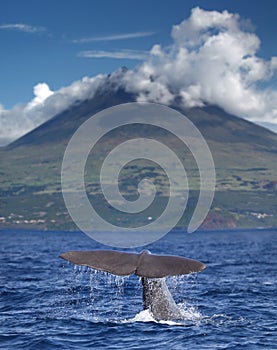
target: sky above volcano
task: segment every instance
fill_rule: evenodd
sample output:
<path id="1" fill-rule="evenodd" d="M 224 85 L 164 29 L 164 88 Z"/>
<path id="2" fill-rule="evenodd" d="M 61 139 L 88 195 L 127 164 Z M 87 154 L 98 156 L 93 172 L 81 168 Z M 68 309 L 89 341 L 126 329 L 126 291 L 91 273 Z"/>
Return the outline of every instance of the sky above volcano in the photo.
<path id="1" fill-rule="evenodd" d="M 136 92 L 141 100 L 149 100 L 169 104 L 173 94 L 180 95 L 185 106 L 203 105 L 207 103 L 220 105 L 226 111 L 259 123 L 265 123 L 274 130 L 277 124 L 277 87 L 276 16 L 277 4 L 276 0 L 252 1 L 243 0 L 237 1 L 196 1 L 174 0 L 168 1 L 86 0 L 52 1 L 10 0 L 1 2 L 0 25 L 1 57 L 0 62 L 0 138 L 2 144 L 17 138 L 70 105 L 74 100 L 91 96 L 105 75 L 125 66 L 130 70 L 123 80 L 127 91 Z M 146 97 L 145 90 L 150 91 Z"/>

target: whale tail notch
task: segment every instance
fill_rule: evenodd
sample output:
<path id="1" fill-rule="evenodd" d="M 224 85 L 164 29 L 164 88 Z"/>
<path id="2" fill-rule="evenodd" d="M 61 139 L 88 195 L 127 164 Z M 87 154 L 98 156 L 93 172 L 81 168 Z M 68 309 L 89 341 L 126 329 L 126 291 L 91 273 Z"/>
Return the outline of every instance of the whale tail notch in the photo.
<path id="1" fill-rule="evenodd" d="M 137 276 L 151 278 L 160 278 L 168 276 L 174 276 L 200 272 L 206 268 L 206 266 L 202 262 L 178 256 L 166 255 L 156 255 L 152 254 L 148 251 L 143 251 L 140 253 L 133 253 L 108 250 L 96 250 L 94 251 L 72 251 L 61 254 L 60 257 L 77 265 L 83 266 L 87 266 L 94 269 L 104 271 L 115 275 L 124 276 L 132 274 L 136 274 Z"/>

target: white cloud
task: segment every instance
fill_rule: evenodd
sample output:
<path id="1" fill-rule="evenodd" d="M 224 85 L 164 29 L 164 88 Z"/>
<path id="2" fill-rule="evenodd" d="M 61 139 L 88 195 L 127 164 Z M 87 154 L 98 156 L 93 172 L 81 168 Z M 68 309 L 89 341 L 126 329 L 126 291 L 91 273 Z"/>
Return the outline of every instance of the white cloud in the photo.
<path id="1" fill-rule="evenodd" d="M 73 43 L 85 43 L 94 42 L 109 41 L 124 40 L 128 39 L 141 38 L 154 35 L 156 33 L 152 31 L 153 32 L 134 32 L 130 33 L 116 34 L 104 36 L 96 36 L 85 38 L 74 40 L 73 39 Z"/>
<path id="2" fill-rule="evenodd" d="M 54 92 L 50 90 L 49 86 L 45 83 L 38 83 L 33 89 L 34 96 L 35 96 L 31 102 L 29 102 L 26 108 L 28 111 L 28 109 L 30 110 L 35 107 L 44 103 L 45 100 L 54 93 Z"/>
<path id="3" fill-rule="evenodd" d="M 141 100 L 148 100 L 170 103 L 176 95 L 181 96 L 184 106 L 200 106 L 204 104 L 214 104 L 223 108 L 228 112 L 255 121 L 261 120 L 277 124 L 277 91 L 268 89 L 263 91 L 258 88 L 258 83 L 271 80 L 277 65 L 275 56 L 267 62 L 256 55 L 260 45 L 260 39 L 252 32 L 246 31 L 241 27 L 239 16 L 228 12 L 206 11 L 199 8 L 192 9 L 191 16 L 180 24 L 173 27 L 172 32 L 173 44 L 168 48 L 163 48 L 158 45 L 154 46 L 148 59 L 133 71 L 129 71 L 125 79 L 127 90 L 139 93 Z"/>
<path id="4" fill-rule="evenodd" d="M 46 30 L 46 28 L 38 26 L 34 26 L 26 24 L 20 23 L 13 23 L 9 24 L 0 24 L 0 30 L 15 30 L 24 32 L 29 33 L 34 33 L 41 32 Z"/>
<path id="5" fill-rule="evenodd" d="M 122 59 L 130 59 L 141 60 L 146 59 L 149 53 L 147 51 L 135 50 L 127 50 L 121 49 L 123 50 L 113 51 L 93 50 L 85 51 L 81 51 L 78 55 L 79 57 L 90 58 L 103 58 Z"/>
<path id="6" fill-rule="evenodd" d="M 0 145 L 4 145 L 14 140 L 23 135 L 67 108 L 75 102 L 79 100 L 90 99 L 105 80 L 105 76 L 99 75 L 93 78 L 85 77 L 79 81 L 74 82 L 74 83 L 55 92 L 51 91 L 46 83 L 39 83 L 34 88 L 34 98 L 26 105 L 18 105 L 10 110 L 5 110 L 3 106 L 0 105 Z"/>
<path id="7" fill-rule="evenodd" d="M 192 12 L 190 17 L 172 28 L 172 45 L 164 48 L 159 45 L 155 45 L 150 52 L 123 50 L 111 52 L 103 51 L 83 51 L 79 55 L 83 57 L 102 57 L 144 59 L 144 62 L 134 69 L 123 73 L 119 71 L 112 74 L 113 87 L 120 86 L 133 93 L 137 93 L 139 101 L 152 101 L 169 104 L 178 96 L 184 106 L 201 106 L 207 104 L 217 105 L 228 112 L 267 126 L 273 130 L 273 125 L 277 125 L 277 91 L 270 87 L 270 82 L 277 67 L 277 58 L 273 57 L 267 61 L 257 56 L 260 44 L 260 40 L 253 31 L 249 31 L 241 22 L 239 16 L 228 12 L 206 11 L 196 7 Z M 99 86 L 104 86 L 107 77 L 101 75 L 91 78 L 87 77 L 75 82 L 69 86 L 53 92 L 46 83 L 40 83 L 34 87 L 34 98 L 25 106 L 16 106 L 9 111 L 0 106 L 0 142 L 3 144 L 13 140 L 72 105 L 75 101 L 85 100 L 92 97 Z M 268 84 L 268 88 L 259 88 Z"/>

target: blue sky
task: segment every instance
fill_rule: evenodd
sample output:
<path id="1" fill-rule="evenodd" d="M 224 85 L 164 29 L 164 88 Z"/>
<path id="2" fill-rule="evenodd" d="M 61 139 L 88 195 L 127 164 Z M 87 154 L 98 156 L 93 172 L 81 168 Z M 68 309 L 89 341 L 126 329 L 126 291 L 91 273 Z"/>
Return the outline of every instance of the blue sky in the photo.
<path id="1" fill-rule="evenodd" d="M 28 104 L 34 98 L 33 89 L 38 83 L 45 83 L 48 87 L 43 87 L 45 91 L 56 91 L 71 84 L 85 76 L 92 77 L 101 73 L 110 73 L 122 66 L 126 66 L 131 69 L 143 62 L 148 53 L 156 43 L 165 49 L 172 44 L 171 27 L 180 23 L 191 15 L 191 10 L 198 6 L 204 10 L 228 11 L 232 13 L 238 13 L 242 24 L 246 31 L 254 32 L 260 40 L 260 46 L 255 55 L 264 60 L 270 60 L 272 56 L 277 56 L 276 33 L 277 26 L 276 22 L 277 0 L 228 0 L 204 0 L 200 1 L 186 0 L 77 0 L 49 0 L 45 1 L 31 0 L 2 0 L 1 4 L 0 21 L 0 40 L 1 44 L 0 67 L 0 112 L 11 110 L 20 104 Z M 257 81 L 256 85 L 261 88 L 277 89 L 277 80 L 275 74 L 265 81 Z M 0 113 L 0 119 L 6 117 Z"/>
<path id="2" fill-rule="evenodd" d="M 56 90 L 86 75 L 92 76 L 98 73 L 109 73 L 121 66 L 125 65 L 131 68 L 138 63 L 138 60 L 103 58 L 84 58 L 77 55 L 82 51 L 88 50 L 103 51 L 138 50 L 149 50 L 156 43 L 166 45 L 170 43 L 170 34 L 172 25 L 179 23 L 190 14 L 191 9 L 196 6 L 206 9 L 227 10 L 238 13 L 243 17 L 251 20 L 257 34 L 261 40 L 260 56 L 268 58 L 277 54 L 277 23 L 276 19 L 277 7 L 277 2 L 273 0 L 254 1 L 242 0 L 237 1 L 211 0 L 202 1 L 180 0 L 161 1 L 153 0 L 128 1 L 124 0 L 49 0 L 45 1 L 17 0 L 1 1 L 0 26 L 1 55 L 0 64 L 0 103 L 9 108 L 18 103 L 27 103 L 33 95 L 33 86 L 40 82 L 47 82 L 52 89 Z M 23 24 L 34 27 L 29 30 L 25 28 L 4 28 L 4 25 L 14 25 Z M 80 39 L 98 37 L 100 41 L 82 42 L 76 42 Z M 118 35 L 118 40 L 101 40 L 101 37 Z M 135 34 L 127 38 L 123 39 L 125 34 Z"/>

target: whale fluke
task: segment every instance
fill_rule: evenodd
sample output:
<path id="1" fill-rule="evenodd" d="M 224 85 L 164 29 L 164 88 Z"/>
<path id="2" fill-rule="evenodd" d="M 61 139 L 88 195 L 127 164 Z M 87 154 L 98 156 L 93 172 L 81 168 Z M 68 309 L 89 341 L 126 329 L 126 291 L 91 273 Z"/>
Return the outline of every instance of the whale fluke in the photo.
<path id="1" fill-rule="evenodd" d="M 207 267 L 199 261 L 177 256 L 165 255 L 153 255 L 148 251 L 143 251 L 140 253 L 132 253 L 108 250 L 96 250 L 94 251 L 72 251 L 61 254 L 60 257 L 75 264 L 88 267 L 99 270 L 108 272 L 115 275 L 125 276 L 132 274 L 142 277 L 141 279 L 143 290 L 143 301 L 144 309 L 148 309 L 156 320 L 173 320 L 182 319 L 183 315 L 174 300 L 167 287 L 165 277 L 188 274 L 195 272 L 200 272 Z"/>
<path id="2" fill-rule="evenodd" d="M 202 262 L 182 257 L 169 255 L 156 255 L 152 254 L 148 251 L 143 251 L 140 253 L 134 253 L 106 250 L 96 250 L 94 251 L 72 251 L 61 254 L 60 257 L 68 261 L 78 265 L 85 266 L 95 269 L 108 272 L 115 275 L 124 276 L 132 274 L 136 274 L 137 276 L 149 278 L 160 278 L 168 276 L 172 276 L 188 274 L 196 272 L 200 272 L 207 267 Z"/>
<path id="3" fill-rule="evenodd" d="M 107 250 L 97 250 L 95 251 L 72 251 L 61 254 L 60 257 L 64 259 L 77 265 L 83 266 L 87 266 L 94 269 L 103 271 L 108 272 L 115 275 L 124 276 L 129 275 L 135 273 L 137 266 L 139 258 L 139 254 L 122 252 L 113 251 Z"/>

